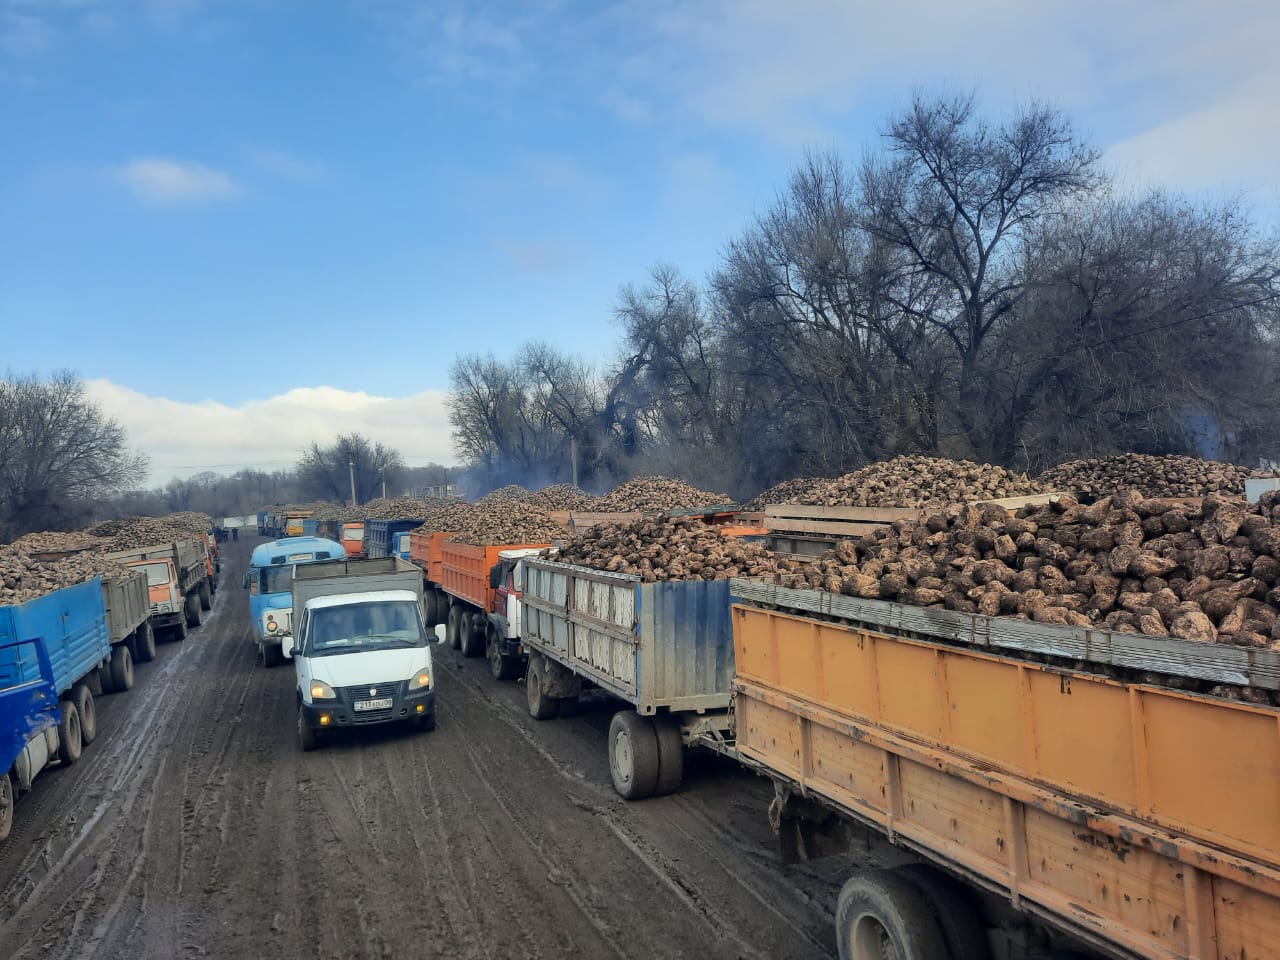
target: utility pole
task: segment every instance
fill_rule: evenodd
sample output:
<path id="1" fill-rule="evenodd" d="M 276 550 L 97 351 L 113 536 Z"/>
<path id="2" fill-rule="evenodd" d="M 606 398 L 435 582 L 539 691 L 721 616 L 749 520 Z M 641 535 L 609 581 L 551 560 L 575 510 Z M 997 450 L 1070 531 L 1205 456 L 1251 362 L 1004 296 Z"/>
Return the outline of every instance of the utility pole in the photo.
<path id="1" fill-rule="evenodd" d="M 571 466 L 572 484 L 578 486 L 578 468 L 577 445 L 576 437 L 571 437 Z"/>
<path id="2" fill-rule="evenodd" d="M 349 458 L 349 472 L 351 488 L 352 505 L 353 507 L 357 506 L 355 481 L 354 472 L 354 460 Z"/>
<path id="3" fill-rule="evenodd" d="M 382 498 L 385 500 L 387 496 L 387 492 L 385 476 L 385 472 L 384 470 L 381 477 L 382 483 Z"/>

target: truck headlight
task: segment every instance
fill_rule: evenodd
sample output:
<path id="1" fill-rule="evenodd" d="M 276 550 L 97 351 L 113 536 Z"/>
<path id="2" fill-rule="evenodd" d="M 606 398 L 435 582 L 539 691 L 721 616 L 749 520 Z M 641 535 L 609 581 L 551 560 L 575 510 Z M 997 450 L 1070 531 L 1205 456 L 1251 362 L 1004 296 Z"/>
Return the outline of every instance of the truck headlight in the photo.
<path id="1" fill-rule="evenodd" d="M 417 673 L 409 682 L 408 689 L 410 693 L 429 688 L 431 685 L 431 672 L 429 668 L 424 668 Z"/>
<path id="2" fill-rule="evenodd" d="M 310 687 L 310 692 L 313 700 L 323 700 L 336 699 L 336 694 L 332 687 L 323 681 L 313 680 Z"/>
<path id="3" fill-rule="evenodd" d="M 268 614 L 265 621 L 265 632 L 269 634 L 274 634 L 278 632 L 279 628 L 273 616 Z"/>

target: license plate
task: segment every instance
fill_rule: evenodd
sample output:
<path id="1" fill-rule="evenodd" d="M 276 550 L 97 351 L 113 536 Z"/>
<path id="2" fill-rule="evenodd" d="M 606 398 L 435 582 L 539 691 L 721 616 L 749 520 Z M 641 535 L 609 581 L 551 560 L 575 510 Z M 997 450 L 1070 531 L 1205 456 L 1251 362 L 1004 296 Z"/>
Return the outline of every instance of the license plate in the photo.
<path id="1" fill-rule="evenodd" d="M 360 712 L 391 708 L 393 704 L 393 698 L 381 698 L 372 700 L 356 701 L 353 705 L 355 712 Z"/>

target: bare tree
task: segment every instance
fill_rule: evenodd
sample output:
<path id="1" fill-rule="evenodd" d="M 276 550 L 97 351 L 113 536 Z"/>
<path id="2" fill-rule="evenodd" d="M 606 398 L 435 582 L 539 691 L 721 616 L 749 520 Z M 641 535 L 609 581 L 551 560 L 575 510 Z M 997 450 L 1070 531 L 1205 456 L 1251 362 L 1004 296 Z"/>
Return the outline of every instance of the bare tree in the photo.
<path id="1" fill-rule="evenodd" d="M 373 442 L 359 434 L 339 435 L 333 443 L 323 448 L 314 440 L 297 465 L 297 471 L 303 495 L 349 503 L 352 495 L 352 477 L 354 477 L 356 502 L 362 503 L 381 495 L 384 481 L 393 488 L 404 465 L 403 458 L 398 451 L 379 442 Z"/>
<path id="2" fill-rule="evenodd" d="M 74 528 L 90 518 L 95 502 L 141 480 L 148 464 L 144 456 L 129 452 L 125 432 L 118 422 L 105 417 L 99 407 L 87 399 L 82 381 L 71 372 L 59 372 L 44 380 L 35 375 L 20 376 L 10 373 L 0 380 L 0 539 L 9 540 L 33 530 Z"/>
<path id="3" fill-rule="evenodd" d="M 1035 103 L 1020 111 L 1006 124 L 993 124 L 976 116 L 972 95 L 927 99 L 918 95 L 904 115 L 892 121 L 884 134 L 889 156 L 867 158 L 862 169 L 862 185 L 868 231 L 898 251 L 897 272 L 937 279 L 943 295 L 918 304 L 895 299 L 895 305 L 906 315 L 917 317 L 941 333 L 956 359 L 953 374 L 957 423 L 971 453 L 990 461 L 1009 460 L 1014 438 L 989 423 L 982 365 L 987 340 L 998 324 L 1010 320 L 1031 279 L 1023 268 L 1028 260 L 1021 246 L 1033 227 L 1101 184 L 1097 150 L 1077 138 L 1066 118 L 1056 109 Z"/>

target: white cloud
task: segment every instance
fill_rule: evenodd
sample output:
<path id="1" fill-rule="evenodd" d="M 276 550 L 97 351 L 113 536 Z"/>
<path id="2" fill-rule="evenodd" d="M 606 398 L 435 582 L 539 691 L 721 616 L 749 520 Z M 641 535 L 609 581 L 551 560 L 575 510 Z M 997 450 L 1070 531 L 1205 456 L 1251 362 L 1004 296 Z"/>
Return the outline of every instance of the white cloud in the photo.
<path id="1" fill-rule="evenodd" d="M 241 189 L 227 173 L 197 163 L 185 163 L 163 158 L 137 158 L 116 171 L 117 178 L 141 201 L 159 205 L 179 205 L 224 200 L 234 197 Z"/>
<path id="2" fill-rule="evenodd" d="M 154 397 L 103 379 L 86 381 L 87 395 L 126 428 L 130 445 L 151 457 L 151 485 L 162 484 L 173 476 L 188 476 L 208 469 L 224 474 L 248 467 L 271 470 L 290 468 L 312 440 L 325 444 L 341 433 L 355 432 L 398 449 L 411 467 L 431 461 L 454 464 L 444 390 L 431 390 L 403 398 L 389 398 L 328 387 L 296 388 L 277 396 L 232 406 L 212 401 L 192 403 Z"/>
<path id="3" fill-rule="evenodd" d="M 248 154 L 253 162 L 264 171 L 291 181 L 309 184 L 317 183 L 327 178 L 328 172 L 324 164 L 279 149 L 259 147 L 249 147 Z"/>

